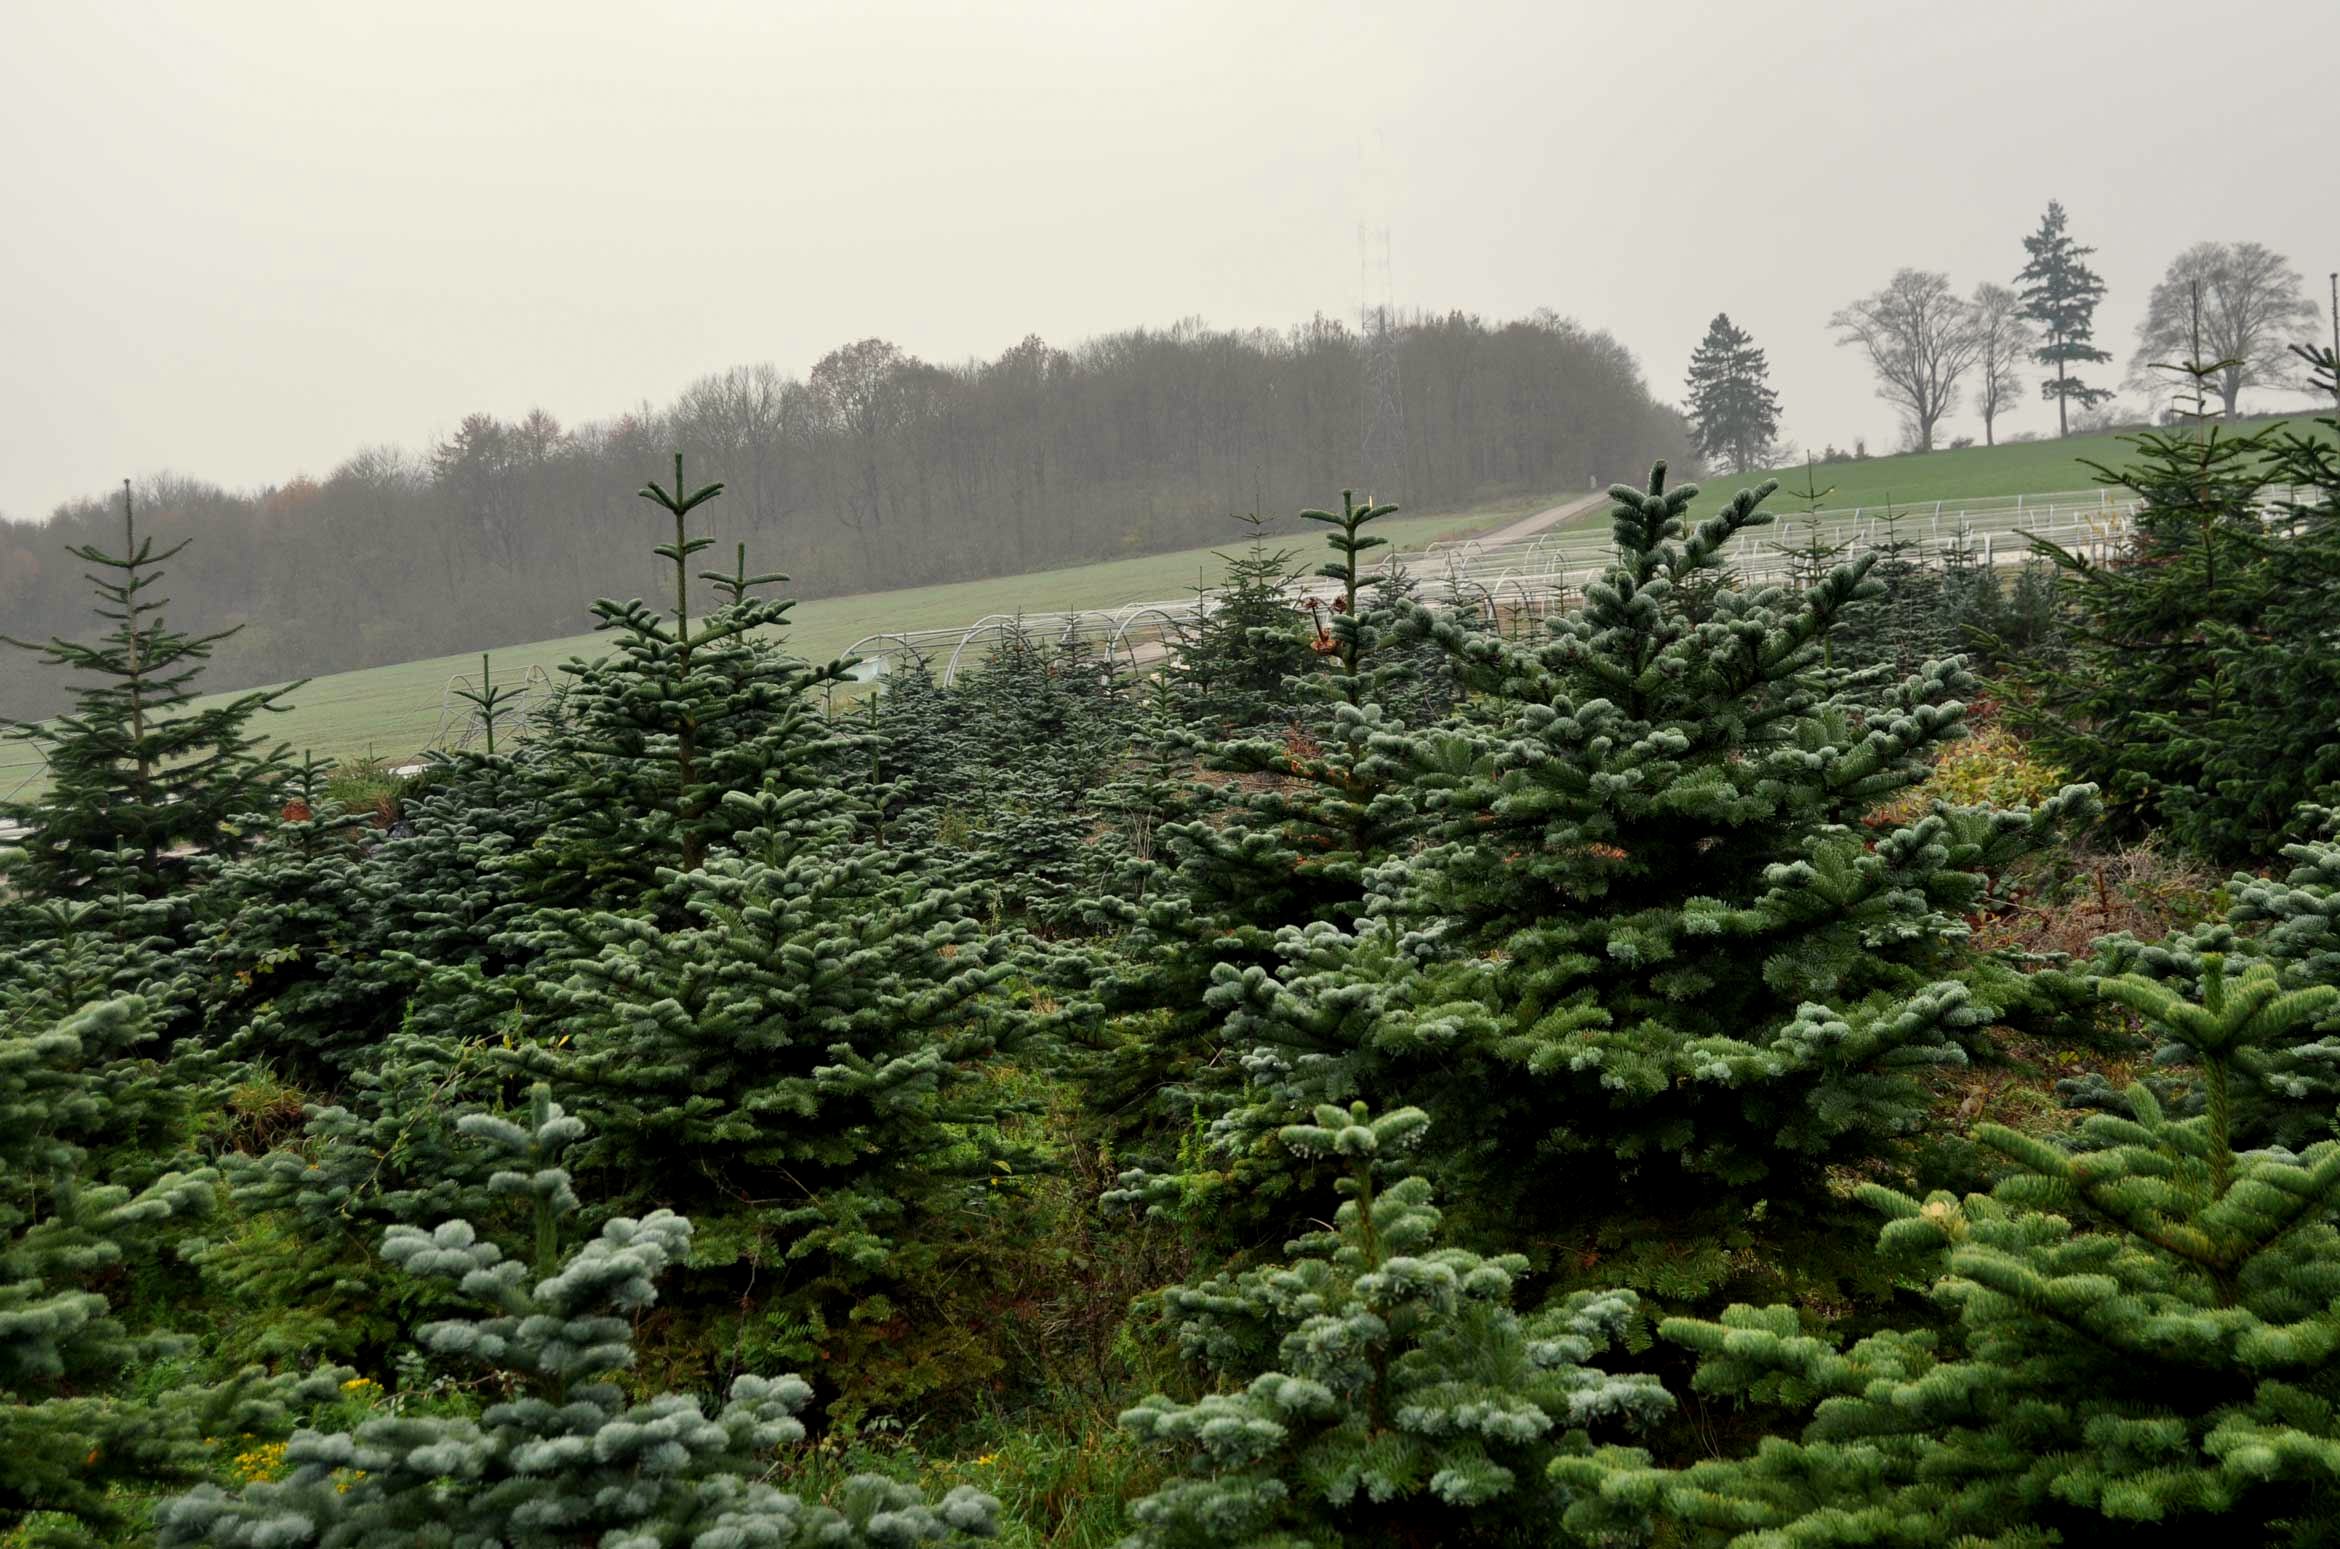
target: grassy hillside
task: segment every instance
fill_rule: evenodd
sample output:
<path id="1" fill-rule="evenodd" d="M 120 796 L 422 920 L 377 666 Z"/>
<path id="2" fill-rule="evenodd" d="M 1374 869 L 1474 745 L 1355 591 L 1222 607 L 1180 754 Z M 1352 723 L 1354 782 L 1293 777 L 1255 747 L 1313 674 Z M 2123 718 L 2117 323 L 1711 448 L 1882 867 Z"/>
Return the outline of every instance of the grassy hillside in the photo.
<path id="1" fill-rule="evenodd" d="M 2107 481 L 2087 463 L 2116 467 L 2129 460 L 2134 452 L 2118 435 L 2111 434 L 1957 450 L 1914 453 L 1817 464 L 1813 470 L 1826 508 L 1926 503 L 1942 500 L 2070 491 L 2100 487 Z M 1720 475 L 1704 481 L 1696 512 L 1710 513 L 1732 494 L 1764 478 L 1776 478 L 1782 488 L 1770 504 L 1781 512 L 1802 508 L 1796 495 L 1806 487 L 1806 466 L 1800 463 L 1746 475 Z M 2304 416 L 2284 417 L 2305 431 L 2311 422 Z M 2269 419 L 2244 422 L 2253 428 L 2277 421 Z"/>
<path id="2" fill-rule="evenodd" d="M 1212 549 L 1206 548 L 1011 576 L 816 600 L 799 605 L 790 639 L 802 654 L 819 660 L 835 656 L 868 633 L 962 626 L 989 614 L 1102 608 L 1181 597 L 1220 571 Z M 328 760 L 372 756 L 399 763 L 427 747 L 439 727 L 447 682 L 456 673 L 476 674 L 480 659 L 476 651 L 317 678 L 293 695 L 295 708 L 264 723 L 263 734 Z M 1440 538 L 1486 531 L 1571 497 L 1520 496 L 1464 509 L 1391 518 L 1379 530 L 1397 544 L 1415 547 Z M 497 681 L 517 681 L 534 666 L 553 674 L 570 657 L 600 654 L 606 642 L 591 632 L 492 651 Z M 0 797 L 29 774 L 22 749 L 0 742 Z M 1275 539 L 1279 546 L 1310 556 L 1322 540 L 1311 533 Z M 1241 536 L 1232 526 L 1225 549 L 1238 546 Z"/>

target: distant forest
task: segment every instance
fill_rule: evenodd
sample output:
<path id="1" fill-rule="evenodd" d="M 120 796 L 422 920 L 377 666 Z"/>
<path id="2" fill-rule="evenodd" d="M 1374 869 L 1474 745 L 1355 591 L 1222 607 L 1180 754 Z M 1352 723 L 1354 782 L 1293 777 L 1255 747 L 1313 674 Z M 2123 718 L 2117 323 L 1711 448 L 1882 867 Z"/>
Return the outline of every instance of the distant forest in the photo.
<path id="1" fill-rule="evenodd" d="M 163 544 L 198 539 L 168 567 L 173 623 L 194 631 L 244 626 L 219 648 L 206 685 L 224 689 L 584 631 L 584 598 L 643 595 L 654 580 L 645 552 L 655 513 L 630 494 L 684 450 L 693 480 L 722 479 L 730 493 L 712 509 L 723 560 L 745 539 L 753 567 L 788 571 L 796 596 L 821 596 L 1002 574 L 1212 543 L 1232 536 L 1228 516 L 1257 510 L 1280 521 L 1359 482 L 1363 350 L 1356 330 L 1325 318 L 1287 332 L 1210 330 L 1196 323 L 1110 334 L 1065 351 L 1032 336 L 993 360 L 935 366 L 875 338 L 833 350 L 802 380 L 761 364 L 706 376 L 665 407 L 569 427 L 538 410 L 512 422 L 479 412 L 424 454 L 388 445 L 361 451 L 326 476 L 243 493 L 172 474 L 137 485 L 142 529 Z M 1682 417 L 1653 399 L 1631 354 L 1611 337 L 1546 313 L 1503 325 L 1460 314 L 1408 317 L 1397 328 L 1405 439 L 1403 489 L 1377 492 L 1418 508 L 1630 477 L 1687 444 Z M 0 522 L 0 629 L 21 639 L 87 632 L 87 599 L 69 543 L 119 543 L 119 494 L 68 504 L 45 522 Z M 0 680 L 0 715 L 46 715 L 64 704 L 63 686 L 12 653 Z"/>

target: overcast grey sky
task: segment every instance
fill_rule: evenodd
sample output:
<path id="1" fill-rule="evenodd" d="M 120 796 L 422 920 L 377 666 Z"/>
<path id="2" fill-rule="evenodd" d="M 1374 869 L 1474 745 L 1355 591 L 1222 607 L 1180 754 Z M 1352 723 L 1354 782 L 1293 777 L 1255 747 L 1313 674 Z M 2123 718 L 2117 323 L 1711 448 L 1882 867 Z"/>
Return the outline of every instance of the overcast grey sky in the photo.
<path id="1" fill-rule="evenodd" d="M 834 344 L 875 333 L 938 361 L 1198 314 L 1215 325 L 1283 325 L 1359 304 L 1360 143 L 1379 139 L 1398 304 L 1511 316 L 1546 306 L 1617 334 L 1670 399 L 1709 317 L 1726 309 L 1769 350 L 1792 438 L 1890 445 L 1894 420 L 1825 319 L 1902 264 L 1946 269 L 1961 288 L 2011 277 L 2046 199 L 2061 197 L 2110 286 L 2098 333 L 2125 361 L 2146 291 L 2172 253 L 2197 239 L 2259 239 L 2294 259 L 2320 300 L 2340 256 L 2340 0 L 1608 0 L 1480 4 L 1097 0 L 617 5 L 585 0 L 0 4 L 0 512 L 27 518 L 125 477 L 170 468 L 241 486 L 324 472 L 365 443 L 424 444 L 470 409 L 592 418 L 667 396 L 707 369 L 766 358 L 799 375 Z M 2028 399 L 2006 430 L 2052 426 L 2050 407 Z"/>

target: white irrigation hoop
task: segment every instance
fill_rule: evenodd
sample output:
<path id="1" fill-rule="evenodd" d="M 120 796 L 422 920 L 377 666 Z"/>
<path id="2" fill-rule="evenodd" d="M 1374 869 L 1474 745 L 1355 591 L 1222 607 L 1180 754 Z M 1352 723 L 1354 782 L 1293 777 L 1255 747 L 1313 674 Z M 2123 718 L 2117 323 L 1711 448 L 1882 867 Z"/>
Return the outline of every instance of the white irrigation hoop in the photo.
<path id="1" fill-rule="evenodd" d="M 919 666 L 923 667 L 928 659 L 927 653 L 921 650 L 916 640 L 907 634 L 889 631 L 871 634 L 855 641 L 840 654 L 840 659 L 859 657 L 863 647 L 879 641 L 893 641 L 902 647 Z"/>
<path id="2" fill-rule="evenodd" d="M 1109 661 L 1115 650 L 1124 650 L 1133 671 L 1141 667 L 1135 648 L 1126 642 L 1129 629 L 1142 617 L 1151 615 L 1161 620 L 1167 627 L 1165 638 L 1171 635 L 1183 635 L 1188 621 L 1162 606 L 1142 604 L 1123 610 L 1124 615 L 1108 641 L 1107 654 Z"/>
<path id="3" fill-rule="evenodd" d="M 1514 572 L 1507 572 L 1494 581 L 1491 597 L 1499 595 L 1507 585 L 1513 588 L 1519 599 L 1519 611 L 1532 622 L 1541 622 L 1545 615 L 1538 608 L 1538 593 L 1530 590 L 1525 578 Z M 1540 594 L 1547 599 L 1551 594 L 1548 589 Z"/>
<path id="4" fill-rule="evenodd" d="M 476 687 L 467 673 L 452 674 L 443 687 L 438 723 L 427 748 L 442 748 L 452 726 L 459 717 L 462 724 L 453 746 L 458 751 L 469 748 L 481 731 L 482 716 L 476 707 L 457 709 L 456 690 Z M 532 664 L 522 673 L 508 713 L 517 725 L 527 725 L 530 694 L 539 688 L 548 696 L 552 693 L 553 685 L 549 674 L 541 664 Z"/>
<path id="5" fill-rule="evenodd" d="M 49 767 L 44 753 L 34 745 L 32 760 L 0 766 L 0 776 L 10 771 L 20 769 L 27 771 L 4 791 L 0 791 L 0 801 L 12 800 L 43 775 Z"/>
<path id="6" fill-rule="evenodd" d="M 964 632 L 947 661 L 940 685 L 947 688 L 954 686 L 959 664 L 966 649 L 988 628 L 1004 638 L 1008 628 L 1020 622 L 1024 616 L 1019 614 L 992 614 L 981 618 Z"/>

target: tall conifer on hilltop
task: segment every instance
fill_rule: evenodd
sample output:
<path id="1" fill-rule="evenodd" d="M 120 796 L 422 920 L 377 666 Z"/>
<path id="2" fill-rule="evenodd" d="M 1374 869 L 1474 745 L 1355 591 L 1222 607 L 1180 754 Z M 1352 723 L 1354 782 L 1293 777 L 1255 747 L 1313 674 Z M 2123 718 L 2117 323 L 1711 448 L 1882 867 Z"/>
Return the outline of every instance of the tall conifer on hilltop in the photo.
<path id="1" fill-rule="evenodd" d="M 2090 386 L 2070 369 L 2074 366 L 2111 361 L 2111 354 L 2093 344 L 2093 316 L 2105 290 L 2102 279 L 2083 261 L 2095 249 L 2079 245 L 2067 232 L 2067 215 L 2059 201 L 2050 201 L 2037 232 L 2023 239 L 2028 261 L 2016 277 L 2024 318 L 2038 325 L 2043 335 L 2033 359 L 2054 368 L 2054 377 L 2042 382 L 2042 398 L 2056 403 L 2060 438 L 2069 434 L 2069 407 L 2076 402 L 2085 410 L 2112 398 L 2112 390 Z"/>
<path id="2" fill-rule="evenodd" d="M 18 890 L 55 897 L 89 897 L 100 892 L 158 899 L 175 887 L 188 854 L 234 849 L 240 842 L 230 820 L 245 812 L 269 807 L 289 772 L 281 747 L 264 754 L 250 723 L 301 685 L 255 691 L 200 707 L 194 685 L 214 647 L 242 627 L 194 636 L 170 627 L 159 567 L 183 550 L 189 539 L 158 552 L 153 538 L 138 532 L 132 490 L 126 480 L 122 492 L 123 538 L 119 553 L 88 543 L 68 550 L 89 565 L 98 616 L 113 624 L 95 643 L 4 641 L 78 677 L 72 710 L 48 722 L 7 722 L 14 736 L 36 747 L 48 764 L 50 786 L 37 803 L 0 803 L 0 813 L 26 826 L 21 858 L 10 865 L 10 881 Z"/>
<path id="3" fill-rule="evenodd" d="M 1752 337 L 1723 314 L 1717 314 L 1691 358 L 1686 386 L 1697 451 L 1704 457 L 1727 463 L 1730 472 L 1741 475 L 1764 464 L 1777 432 L 1779 416 L 1778 395 L 1769 387 L 1766 353 L 1754 345 Z"/>

